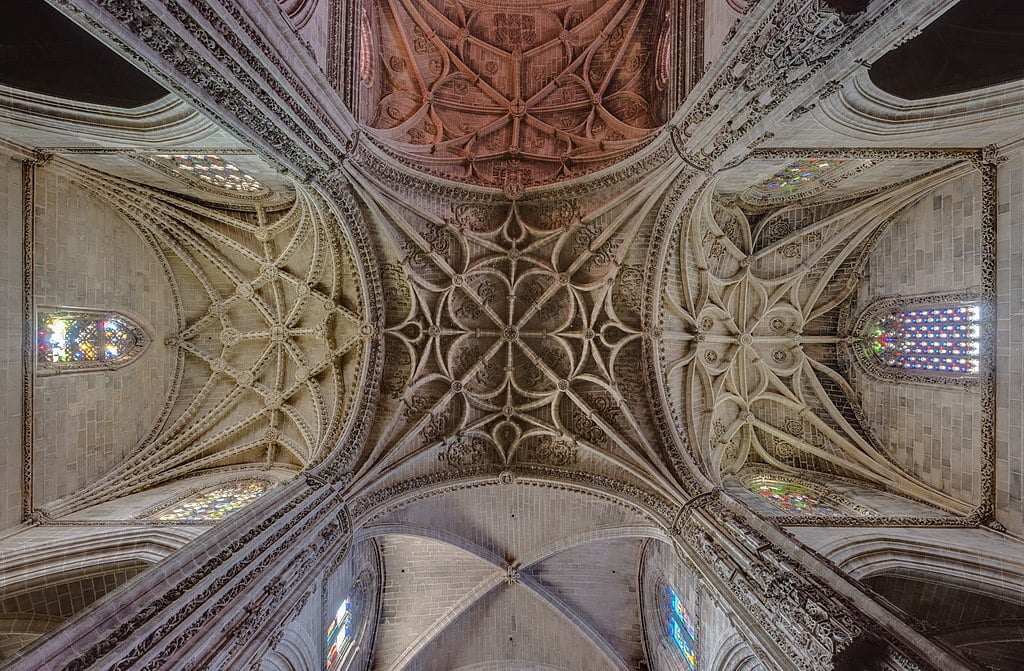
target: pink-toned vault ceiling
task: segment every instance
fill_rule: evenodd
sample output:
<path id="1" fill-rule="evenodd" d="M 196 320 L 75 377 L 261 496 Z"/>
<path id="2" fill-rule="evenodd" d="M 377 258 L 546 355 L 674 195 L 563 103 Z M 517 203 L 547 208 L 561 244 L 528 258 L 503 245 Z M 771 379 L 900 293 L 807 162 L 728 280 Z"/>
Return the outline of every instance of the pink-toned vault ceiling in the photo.
<path id="1" fill-rule="evenodd" d="M 665 89 L 670 72 L 670 34 L 665 0 L 366 0 L 361 14 L 359 118 L 388 150 L 418 169 L 452 179 L 502 188 L 513 195 L 524 187 L 568 179 L 604 168 L 636 150 L 657 131 L 667 118 Z"/>

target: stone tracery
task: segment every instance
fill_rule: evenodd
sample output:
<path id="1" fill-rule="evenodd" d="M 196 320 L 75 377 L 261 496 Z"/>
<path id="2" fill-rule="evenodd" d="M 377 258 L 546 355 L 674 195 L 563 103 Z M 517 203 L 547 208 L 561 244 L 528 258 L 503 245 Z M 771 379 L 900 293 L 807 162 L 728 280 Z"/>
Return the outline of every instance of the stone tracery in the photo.
<path id="1" fill-rule="evenodd" d="M 635 369 L 640 357 L 639 287 L 641 272 L 623 260 L 654 204 L 644 184 L 638 182 L 585 208 L 573 200 L 482 201 L 458 204 L 441 218 L 382 189 L 369 204 L 399 258 L 384 273 L 395 280 L 394 300 L 386 333 L 388 346 L 396 352 L 391 376 L 384 386 L 399 403 L 370 461 L 376 462 L 363 478 L 391 470 L 423 452 L 450 466 L 528 463 L 574 467 L 602 461 L 642 481 L 670 482 L 657 456 L 660 441 L 636 412 L 644 386 Z"/>

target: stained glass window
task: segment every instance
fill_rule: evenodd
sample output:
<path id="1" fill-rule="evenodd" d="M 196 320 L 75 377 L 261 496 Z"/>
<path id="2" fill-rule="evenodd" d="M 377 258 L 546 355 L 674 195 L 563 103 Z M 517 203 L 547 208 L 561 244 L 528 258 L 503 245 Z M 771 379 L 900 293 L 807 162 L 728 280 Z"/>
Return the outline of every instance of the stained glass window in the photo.
<path id="1" fill-rule="evenodd" d="M 667 633 L 669 638 L 680 652 L 686 664 L 687 671 L 696 671 L 696 633 L 691 619 L 684 605 L 675 590 L 671 586 L 666 586 L 666 597 L 668 614 L 667 623 Z"/>
<path id="2" fill-rule="evenodd" d="M 798 190 L 803 185 L 819 178 L 827 172 L 842 164 L 844 160 L 813 158 L 794 160 L 793 161 L 766 179 L 762 180 L 756 188 L 764 193 L 780 195 Z"/>
<path id="3" fill-rule="evenodd" d="M 91 364 L 110 364 L 127 361 L 138 354 L 144 344 L 144 337 L 141 329 L 126 318 L 109 314 L 85 312 L 48 311 L 39 313 L 37 320 L 37 359 L 40 364 L 73 367 L 80 365 L 87 367 Z"/>
<path id="4" fill-rule="evenodd" d="M 354 641 L 354 629 L 353 600 L 351 596 L 344 600 L 338 608 L 325 633 L 325 662 L 327 671 L 336 671 L 340 668 L 345 656 Z"/>
<path id="5" fill-rule="evenodd" d="M 235 165 L 226 161 L 219 156 L 207 154 L 161 154 L 156 157 L 173 164 L 176 168 L 210 184 L 225 189 L 248 193 L 263 191 L 263 185 L 251 175 L 245 172 Z"/>
<path id="6" fill-rule="evenodd" d="M 885 365 L 898 368 L 927 372 L 966 374 L 977 374 L 979 367 L 980 343 L 980 309 L 976 304 L 891 312 L 880 320 L 870 339 L 870 345 L 877 358 Z"/>
<path id="7" fill-rule="evenodd" d="M 219 487 L 210 491 L 196 495 L 181 502 L 171 509 L 158 515 L 157 519 L 163 520 L 186 521 L 219 520 L 250 503 L 265 492 L 269 486 L 263 481 L 247 481 Z"/>
<path id="8" fill-rule="evenodd" d="M 839 506 L 825 497 L 820 496 L 805 486 L 786 482 L 761 480 L 752 484 L 751 489 L 787 513 L 792 514 L 810 516 L 837 516 L 841 514 Z"/>

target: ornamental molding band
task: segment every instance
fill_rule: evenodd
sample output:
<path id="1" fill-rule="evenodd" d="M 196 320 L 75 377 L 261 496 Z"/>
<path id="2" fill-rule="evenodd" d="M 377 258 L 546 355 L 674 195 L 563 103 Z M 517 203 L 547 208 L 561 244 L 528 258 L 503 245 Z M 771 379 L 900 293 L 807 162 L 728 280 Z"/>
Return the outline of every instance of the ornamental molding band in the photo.
<path id="1" fill-rule="evenodd" d="M 384 149 L 408 164 L 436 175 L 480 185 L 517 189 L 588 174 L 616 162 L 653 137 L 668 116 L 666 90 L 673 71 L 673 58 L 667 0 L 566 0 L 518 3 L 510 9 L 486 0 L 416 0 L 412 2 L 363 2 L 360 12 L 359 86 L 355 114 Z"/>

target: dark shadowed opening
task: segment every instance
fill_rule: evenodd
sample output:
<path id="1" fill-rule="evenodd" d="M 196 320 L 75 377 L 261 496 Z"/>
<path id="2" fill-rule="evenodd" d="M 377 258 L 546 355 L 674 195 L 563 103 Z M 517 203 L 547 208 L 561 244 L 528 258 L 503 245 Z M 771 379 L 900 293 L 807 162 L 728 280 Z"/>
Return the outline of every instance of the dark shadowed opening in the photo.
<path id="1" fill-rule="evenodd" d="M 886 92 L 907 99 L 916 100 L 957 93 L 1024 78 L 1024 3 L 1020 0 L 963 0 L 925 28 L 921 35 L 886 54 L 872 65 L 870 75 L 873 82 Z"/>
<path id="2" fill-rule="evenodd" d="M 20 0 L 5 7 L 4 19 L 0 24 L 0 83 L 22 89 L 79 101 L 125 108 L 135 107 L 155 101 L 167 93 L 164 89 L 105 45 L 41 0 Z"/>
<path id="3" fill-rule="evenodd" d="M 857 13 L 865 11 L 868 7 L 871 0 L 825 0 L 826 4 L 830 6 L 837 11 L 844 13 Z"/>

